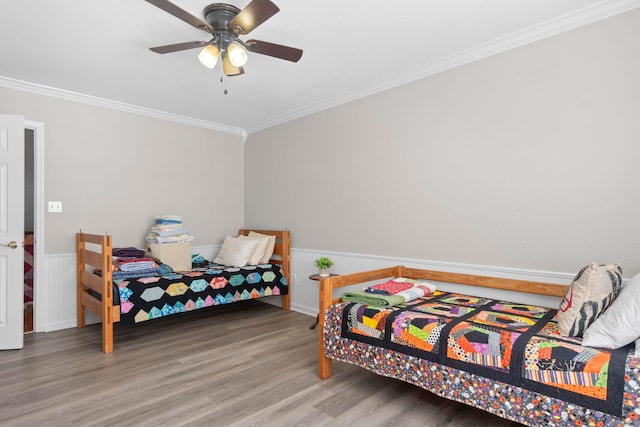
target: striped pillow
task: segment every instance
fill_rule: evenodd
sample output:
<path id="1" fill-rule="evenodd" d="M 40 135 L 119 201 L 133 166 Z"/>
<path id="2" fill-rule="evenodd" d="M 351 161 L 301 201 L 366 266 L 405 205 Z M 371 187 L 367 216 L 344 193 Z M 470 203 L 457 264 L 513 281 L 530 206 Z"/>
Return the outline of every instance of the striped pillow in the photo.
<path id="1" fill-rule="evenodd" d="M 566 336 L 575 336 L 580 337 L 591 323 L 611 304 L 621 289 L 622 283 L 622 270 L 619 264 L 600 265 L 593 263 L 583 268 L 574 279 L 560 305 L 557 317 L 558 325 L 560 333 Z"/>

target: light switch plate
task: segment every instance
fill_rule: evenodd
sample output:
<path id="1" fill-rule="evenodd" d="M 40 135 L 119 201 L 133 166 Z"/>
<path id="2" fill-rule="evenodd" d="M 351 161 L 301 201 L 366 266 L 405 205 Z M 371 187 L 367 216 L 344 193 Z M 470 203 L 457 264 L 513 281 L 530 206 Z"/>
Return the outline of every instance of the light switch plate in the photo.
<path id="1" fill-rule="evenodd" d="M 62 202 L 60 201 L 49 201 L 48 204 L 48 212 L 53 213 L 57 213 L 62 212 Z"/>

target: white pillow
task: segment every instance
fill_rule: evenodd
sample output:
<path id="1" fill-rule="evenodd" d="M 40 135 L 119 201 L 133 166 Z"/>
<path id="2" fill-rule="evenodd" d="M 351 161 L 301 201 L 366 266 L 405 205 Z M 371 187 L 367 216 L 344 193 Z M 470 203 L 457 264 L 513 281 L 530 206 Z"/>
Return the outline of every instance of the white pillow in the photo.
<path id="1" fill-rule="evenodd" d="M 256 240 L 258 243 L 255 249 L 248 262 L 249 265 L 257 265 L 261 263 L 261 261 L 265 254 L 269 242 L 267 238 L 251 237 L 241 235 L 237 238 L 244 240 Z"/>
<path id="2" fill-rule="evenodd" d="M 276 236 L 263 234 L 252 231 L 250 231 L 247 237 L 258 238 L 267 238 L 268 242 L 265 253 L 259 263 L 267 263 L 269 262 L 274 251 L 276 240 Z"/>
<path id="3" fill-rule="evenodd" d="M 252 239 L 245 240 L 228 236 L 226 236 L 222 246 L 217 256 L 214 261 L 216 263 L 228 266 L 241 267 L 245 266 L 254 252 L 259 241 Z"/>
<path id="4" fill-rule="evenodd" d="M 640 274 L 638 274 L 623 286 L 617 297 L 609 307 L 588 327 L 584 333 L 582 343 L 583 346 L 607 348 L 620 348 L 640 338 Z M 636 350 L 640 342 L 636 341 Z"/>
<path id="5" fill-rule="evenodd" d="M 639 356 L 640 358 L 640 338 L 638 338 L 635 342 L 635 356 Z"/>

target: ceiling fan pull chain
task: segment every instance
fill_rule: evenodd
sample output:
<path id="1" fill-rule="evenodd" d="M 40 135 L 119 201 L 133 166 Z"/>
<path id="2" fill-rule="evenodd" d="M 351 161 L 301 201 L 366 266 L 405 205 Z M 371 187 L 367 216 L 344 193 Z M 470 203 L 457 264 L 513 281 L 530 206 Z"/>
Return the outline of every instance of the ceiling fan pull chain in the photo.
<path id="1" fill-rule="evenodd" d="M 227 88 L 227 84 L 226 82 L 227 80 L 224 75 L 221 75 L 220 80 L 221 83 L 224 83 L 224 95 L 227 95 L 228 93 Z"/>

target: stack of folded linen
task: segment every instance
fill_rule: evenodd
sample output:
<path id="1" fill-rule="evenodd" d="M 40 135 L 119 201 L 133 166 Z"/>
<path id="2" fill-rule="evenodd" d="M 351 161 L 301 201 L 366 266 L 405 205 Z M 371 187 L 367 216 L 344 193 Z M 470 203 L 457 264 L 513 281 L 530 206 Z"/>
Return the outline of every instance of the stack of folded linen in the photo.
<path id="1" fill-rule="evenodd" d="M 157 265 L 153 259 L 154 258 L 145 258 L 126 257 L 122 258 L 118 258 L 116 261 L 116 265 L 120 271 L 132 272 L 145 270 L 155 268 Z"/>
<path id="2" fill-rule="evenodd" d="M 113 280 L 131 279 L 136 278 L 156 276 L 160 274 L 158 265 L 153 258 L 125 257 L 116 257 L 113 262 L 114 267 L 113 272 Z"/>
<path id="3" fill-rule="evenodd" d="M 115 257 L 124 257 L 143 258 L 145 254 L 144 250 L 133 247 L 126 247 L 124 248 L 112 248 L 112 255 Z"/>
<path id="4" fill-rule="evenodd" d="M 187 229 L 183 227 L 182 217 L 175 215 L 163 215 L 155 217 L 155 222 L 146 238 L 148 249 L 152 257 L 161 263 L 168 265 L 175 271 L 184 271 L 192 269 L 191 250 L 191 242 L 193 238 Z"/>
<path id="5" fill-rule="evenodd" d="M 426 281 L 403 278 L 396 278 L 383 283 L 369 287 L 364 290 L 345 292 L 342 295 L 342 300 L 348 302 L 354 302 L 381 307 L 400 306 L 412 301 L 432 294 L 436 289 L 435 285 Z"/>
<path id="6" fill-rule="evenodd" d="M 155 222 L 146 238 L 147 243 L 152 243 L 157 244 L 166 243 L 189 242 L 193 240 L 193 236 L 189 235 L 189 230 L 183 227 L 181 216 L 173 215 L 163 215 L 155 217 Z"/>

